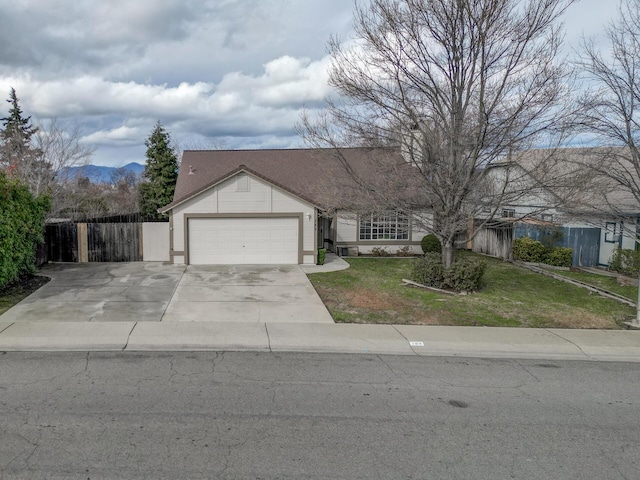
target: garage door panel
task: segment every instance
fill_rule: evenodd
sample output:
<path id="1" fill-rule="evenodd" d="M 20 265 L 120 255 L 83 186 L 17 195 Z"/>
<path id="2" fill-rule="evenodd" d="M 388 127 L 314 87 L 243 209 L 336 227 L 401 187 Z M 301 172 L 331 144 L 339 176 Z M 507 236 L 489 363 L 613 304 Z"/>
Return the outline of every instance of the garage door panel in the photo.
<path id="1" fill-rule="evenodd" d="M 192 218 L 188 220 L 189 236 L 189 263 L 194 265 L 215 264 L 297 264 L 299 256 L 298 227 L 298 219 L 294 217 L 285 218 Z"/>

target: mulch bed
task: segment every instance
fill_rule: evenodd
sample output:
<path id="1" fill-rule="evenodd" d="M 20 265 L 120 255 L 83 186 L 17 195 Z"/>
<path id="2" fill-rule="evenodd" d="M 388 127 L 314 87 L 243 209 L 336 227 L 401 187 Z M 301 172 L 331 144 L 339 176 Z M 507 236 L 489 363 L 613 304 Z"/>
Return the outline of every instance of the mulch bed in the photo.
<path id="1" fill-rule="evenodd" d="M 0 289 L 0 314 L 7 310 L 37 290 L 50 281 L 50 279 L 46 277 L 33 275 L 29 275 L 20 278 L 20 279 Z"/>

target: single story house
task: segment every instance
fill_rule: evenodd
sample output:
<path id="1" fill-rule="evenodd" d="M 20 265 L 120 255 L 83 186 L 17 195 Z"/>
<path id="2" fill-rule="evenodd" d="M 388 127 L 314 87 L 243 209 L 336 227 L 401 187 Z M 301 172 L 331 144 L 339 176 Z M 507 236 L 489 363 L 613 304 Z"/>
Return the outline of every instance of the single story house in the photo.
<path id="1" fill-rule="evenodd" d="M 175 264 L 316 264 L 318 248 L 324 247 L 341 255 L 367 254 L 377 247 L 392 252 L 405 247 L 420 254 L 420 241 L 426 233 L 414 216 L 398 211 L 366 211 L 352 199 L 360 198 L 365 206 L 368 194 L 359 188 L 357 178 L 366 178 L 369 186 L 378 183 L 380 191 L 388 189 L 387 166 L 394 171 L 394 194 L 407 196 L 415 174 L 396 149 L 347 148 L 339 151 L 332 149 L 240 150 L 184 151 L 173 201 L 159 211 L 170 215 L 170 259 Z M 374 196 L 376 188 L 369 188 L 369 193 Z"/>

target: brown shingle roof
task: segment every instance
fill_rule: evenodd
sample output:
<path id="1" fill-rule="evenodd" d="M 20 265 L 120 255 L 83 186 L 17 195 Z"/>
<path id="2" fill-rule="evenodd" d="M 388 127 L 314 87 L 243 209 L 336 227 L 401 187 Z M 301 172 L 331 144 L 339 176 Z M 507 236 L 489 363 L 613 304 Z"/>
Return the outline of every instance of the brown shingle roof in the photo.
<path id="1" fill-rule="evenodd" d="M 173 202 L 160 210 L 164 212 L 185 201 L 243 170 L 267 181 L 321 208 L 336 207 L 336 198 L 330 198 L 335 194 L 327 190 L 327 182 L 342 185 L 354 184 L 345 166 L 334 149 L 275 149 L 271 150 L 232 150 L 184 151 Z M 340 154 L 349 167 L 369 182 L 386 180 L 381 167 L 380 157 L 384 157 L 384 162 L 393 166 L 394 171 L 404 171 L 409 179 L 413 174 L 411 168 L 402 158 L 398 150 L 362 148 L 340 149 Z"/>

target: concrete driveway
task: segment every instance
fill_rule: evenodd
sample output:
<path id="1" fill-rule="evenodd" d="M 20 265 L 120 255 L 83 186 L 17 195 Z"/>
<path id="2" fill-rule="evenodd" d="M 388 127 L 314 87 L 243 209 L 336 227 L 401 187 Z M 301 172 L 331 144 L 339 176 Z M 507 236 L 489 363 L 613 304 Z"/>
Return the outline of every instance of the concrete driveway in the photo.
<path id="1" fill-rule="evenodd" d="M 207 321 L 240 322 L 295 322 L 334 323 L 330 315 L 301 268 L 295 265 L 277 266 L 194 266 L 166 265 L 154 262 L 58 264 L 43 268 L 41 273 L 52 278 L 49 283 L 1 316 L 1 322 L 41 321 L 70 322 L 159 322 Z"/>
<path id="2" fill-rule="evenodd" d="M 332 318 L 305 274 L 298 265 L 222 265 L 218 266 L 188 266 L 166 311 L 162 321 L 215 321 L 260 322 L 333 323 Z"/>

